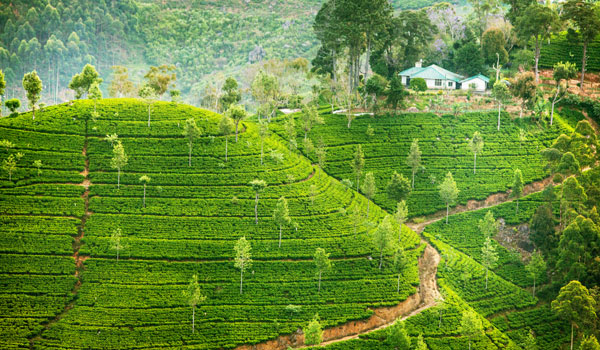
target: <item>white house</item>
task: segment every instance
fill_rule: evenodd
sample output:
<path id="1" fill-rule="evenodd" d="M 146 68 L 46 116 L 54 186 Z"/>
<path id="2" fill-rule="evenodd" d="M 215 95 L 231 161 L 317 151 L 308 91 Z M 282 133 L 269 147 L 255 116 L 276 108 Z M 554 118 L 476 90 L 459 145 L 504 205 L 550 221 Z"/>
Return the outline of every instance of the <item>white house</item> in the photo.
<path id="1" fill-rule="evenodd" d="M 415 64 L 415 67 L 410 68 L 399 73 L 402 83 L 406 86 L 410 86 L 410 79 L 420 78 L 424 79 L 427 85 L 428 89 L 438 90 L 442 89 L 447 90 L 466 89 L 470 88 L 469 84 L 475 83 L 476 87 L 476 91 L 483 91 L 487 88 L 488 78 L 480 74 L 476 76 L 465 79 L 465 77 L 447 70 L 434 64 L 427 67 L 422 67 L 422 60 Z M 467 82 L 466 88 L 461 82 Z"/>
<path id="2" fill-rule="evenodd" d="M 489 82 L 489 78 L 484 76 L 480 74 L 477 75 L 466 79 L 465 79 L 460 82 L 462 91 L 463 90 L 467 90 L 472 89 L 475 91 L 479 92 L 483 92 L 487 90 Z"/>

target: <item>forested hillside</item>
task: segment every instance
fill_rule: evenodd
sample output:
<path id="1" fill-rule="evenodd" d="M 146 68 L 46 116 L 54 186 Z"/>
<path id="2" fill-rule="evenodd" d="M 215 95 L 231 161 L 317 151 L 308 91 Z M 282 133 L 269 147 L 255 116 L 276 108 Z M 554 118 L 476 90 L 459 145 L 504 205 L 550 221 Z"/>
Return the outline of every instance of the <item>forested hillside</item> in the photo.
<path id="1" fill-rule="evenodd" d="M 5 72 L 9 87 L 7 97 L 20 97 L 20 80 L 25 72 L 36 68 L 50 93 L 43 98 L 47 104 L 67 100 L 70 96 L 67 87 L 71 77 L 87 63 L 95 65 L 102 76 L 108 78 L 114 65 L 127 65 L 134 80 L 140 80 L 149 65 L 172 64 L 177 67 L 178 87 L 188 99 L 201 95 L 206 83 L 203 79 L 206 75 L 223 72 L 240 74 L 240 70 L 247 65 L 267 59 L 291 59 L 299 57 L 311 58 L 316 54 L 317 42 L 311 26 L 322 0 L 265 1 L 200 1 L 196 0 L 176 1 L 133 0 L 117 1 L 80 0 L 76 1 L 40 0 L 35 1 L 13 0 L 0 8 L 0 68 Z M 397 8 L 418 8 L 438 1 L 422 0 L 398 1 L 393 2 Z"/>

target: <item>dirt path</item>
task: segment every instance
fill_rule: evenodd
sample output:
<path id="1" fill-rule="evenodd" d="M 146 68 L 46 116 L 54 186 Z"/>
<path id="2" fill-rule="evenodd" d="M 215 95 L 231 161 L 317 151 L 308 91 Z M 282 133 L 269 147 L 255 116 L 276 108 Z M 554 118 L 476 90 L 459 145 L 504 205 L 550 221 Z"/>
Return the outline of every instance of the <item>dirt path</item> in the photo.
<path id="1" fill-rule="evenodd" d="M 29 338 L 29 345 L 30 349 L 35 349 L 35 342 L 41 339 L 43 332 L 49 329 L 69 312 L 75 306 L 76 296 L 82 283 L 81 274 L 84 268 L 83 263 L 88 257 L 78 255 L 81 246 L 85 231 L 85 226 L 86 222 L 93 213 L 89 210 L 89 187 L 91 184 L 88 176 L 89 174 L 89 159 L 87 156 L 87 147 L 88 143 L 87 130 L 87 123 L 86 126 L 86 136 L 83 147 L 82 154 L 85 158 L 85 169 L 80 174 L 84 176 L 82 183 L 73 185 L 84 187 L 85 191 L 81 197 L 84 201 L 84 215 L 80 218 L 81 222 L 78 228 L 78 233 L 74 238 L 72 245 L 73 251 L 73 256 L 75 264 L 75 276 L 77 280 L 71 292 L 71 299 L 65 306 L 62 311 L 46 323 L 42 329 L 36 334 Z"/>
<path id="2" fill-rule="evenodd" d="M 419 269 L 420 283 L 417 292 L 395 306 L 388 307 L 374 308 L 372 316 L 365 320 L 351 321 L 335 327 L 328 328 L 323 331 L 323 341 L 321 346 L 357 338 L 362 334 L 391 326 L 398 319 L 403 320 L 436 305 L 436 301 L 440 296 L 436 280 L 437 266 L 441 258 L 437 251 L 427 243 L 423 242 L 426 246 L 423 256 L 419 258 Z M 253 345 L 243 345 L 236 348 L 238 350 L 285 350 L 290 347 L 297 348 L 304 348 L 304 334 L 300 330 L 290 335 L 281 336 L 276 339 Z"/>

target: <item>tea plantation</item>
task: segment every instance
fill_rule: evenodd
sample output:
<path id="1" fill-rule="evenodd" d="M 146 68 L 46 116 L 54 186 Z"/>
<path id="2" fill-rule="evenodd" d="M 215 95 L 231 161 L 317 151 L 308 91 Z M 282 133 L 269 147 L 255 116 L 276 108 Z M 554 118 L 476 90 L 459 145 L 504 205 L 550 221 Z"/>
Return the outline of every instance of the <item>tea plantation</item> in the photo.
<path id="1" fill-rule="evenodd" d="M 407 164 L 407 157 L 412 141 L 417 138 L 422 155 L 422 167 L 415 175 L 415 187 L 408 199 L 409 217 L 431 214 L 446 207 L 440 198 L 438 187 L 447 172 L 451 170 L 460 191 L 458 202 L 465 205 L 471 199 L 481 200 L 493 193 L 507 191 L 512 183 L 514 169 L 521 169 L 525 183 L 546 178 L 550 174 L 539 152 L 549 146 L 562 133 L 569 133 L 573 130 L 569 124 L 561 120 L 548 129 L 541 129 L 537 123 L 528 118 L 510 120 L 509 114 L 503 114 L 500 131 L 497 130 L 497 113 L 466 113 L 456 117 L 449 115 L 440 116 L 426 113 L 379 116 L 375 117 L 361 116 L 352 122 L 348 129 L 345 114 L 330 114 L 331 109 L 320 109 L 326 124 L 314 126 L 308 135 L 315 145 L 322 142 L 327 150 L 325 171 L 337 178 L 355 180 L 351 165 L 357 146 L 361 144 L 365 159 L 363 175 L 367 172 L 374 172 L 377 188 L 374 201 L 389 211 L 395 211 L 395 203 L 387 197 L 385 188 L 394 171 L 402 174 L 411 181 L 412 173 Z M 467 146 L 475 131 L 480 131 L 484 141 L 483 151 L 477 155 L 477 170 L 473 173 L 474 155 Z M 301 118 L 297 115 L 295 124 L 298 129 L 297 139 L 299 146 L 308 157 L 317 161 L 316 153 L 307 151 L 301 141 L 304 135 Z M 283 125 L 278 130 L 281 136 L 288 137 Z M 370 126 L 374 132 L 371 137 L 367 132 Z M 286 117 L 280 117 L 281 125 Z M 522 130 L 524 138 L 520 137 Z"/>
<path id="2" fill-rule="evenodd" d="M 369 219 L 356 228 L 348 214 L 356 208 L 365 215 L 368 200 L 346 187 L 306 159 L 290 151 L 275 133 L 265 139 L 263 165 L 257 124 L 242 121 L 238 143 L 232 134 L 228 139 L 228 158 L 225 162 L 225 138 L 218 129 L 221 116 L 188 106 L 159 102 L 152 104 L 150 127 L 148 123 L 148 106 L 141 100 L 116 99 L 98 101 L 97 116 L 92 115 L 94 103 L 88 100 L 38 110 L 33 121 L 31 112 L 0 120 L 0 138 L 10 141 L 14 146 L 1 149 L 2 155 L 22 153 L 10 181 L 4 173 L 1 182 L 1 284 L 0 348 L 193 348 L 220 349 L 261 342 L 302 329 L 317 312 L 325 327 L 368 317 L 372 307 L 396 304 L 415 292 L 419 281 L 416 260 L 423 247 L 417 234 L 404 226 L 401 245 L 410 259 L 397 291 L 397 276 L 391 269 L 392 248 L 385 252 L 382 270 L 378 269 L 379 252 L 373 245 L 372 230 L 386 214 L 377 205 L 370 205 Z M 240 271 L 234 267 L 234 244 L 244 235 L 252 246 L 253 266 L 244 273 L 243 294 L 240 294 Z M 195 311 L 195 330 L 192 334 L 192 310 L 183 294 L 193 275 L 197 274 L 202 294 L 207 297 Z M 113 148 L 104 136 L 116 133 L 128 157 L 117 185 L 117 170 L 112 167 Z M 282 247 L 278 248 L 279 228 L 273 221 L 273 212 L 279 197 L 287 197 L 291 222 L 282 229 Z M 333 268 L 324 274 L 319 293 L 313 256 L 317 247 L 329 253 Z M 188 144 L 181 131 L 188 118 L 193 118 L 203 134 L 193 142 L 191 166 L 188 166 Z M 254 217 L 255 193 L 249 184 L 254 179 L 264 180 L 267 185 L 258 202 L 258 225 Z M 118 262 L 110 237 L 117 228 L 123 232 Z M 143 206 L 144 185 L 138 180 L 144 175 L 150 177 Z M 39 175 L 36 160 L 42 160 Z"/>

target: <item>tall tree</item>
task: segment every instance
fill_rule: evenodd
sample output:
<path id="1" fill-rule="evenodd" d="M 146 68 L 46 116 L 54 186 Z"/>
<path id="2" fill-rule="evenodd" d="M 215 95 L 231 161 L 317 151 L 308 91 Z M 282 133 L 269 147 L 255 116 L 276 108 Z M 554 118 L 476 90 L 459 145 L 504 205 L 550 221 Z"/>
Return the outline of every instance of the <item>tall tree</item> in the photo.
<path id="1" fill-rule="evenodd" d="M 4 72 L 0 68 L 0 118 L 2 115 L 3 98 L 5 94 L 5 92 L 6 84 Z"/>
<path id="2" fill-rule="evenodd" d="M 543 258 L 541 253 L 536 250 L 531 256 L 530 262 L 526 266 L 526 270 L 529 276 L 529 277 L 533 279 L 533 289 L 532 294 L 534 298 L 535 296 L 536 282 L 537 278 L 544 274 L 546 271 L 546 263 Z"/>
<path id="3" fill-rule="evenodd" d="M 534 57 L 535 63 L 534 67 L 535 71 L 535 79 L 536 85 L 539 81 L 539 70 L 538 68 L 541 50 L 542 42 L 550 37 L 551 33 L 560 29 L 560 24 L 557 13 L 549 7 L 537 3 L 537 2 L 528 6 L 525 10 L 522 17 L 517 20 L 516 29 L 520 37 L 527 41 L 532 37 L 534 38 L 535 46 L 535 55 Z"/>
<path id="4" fill-rule="evenodd" d="M 308 104 L 303 106 L 301 116 L 302 124 L 304 132 L 304 138 L 306 141 L 308 134 L 316 124 L 323 124 L 324 122 L 323 118 L 319 114 L 316 106 L 312 104 Z"/>
<path id="5" fill-rule="evenodd" d="M 69 84 L 69 88 L 75 91 L 75 98 L 80 99 L 83 95 L 88 94 L 91 86 L 94 82 L 99 84 L 103 81 L 100 77 L 94 66 L 86 63 L 81 73 L 75 74 Z"/>
<path id="6" fill-rule="evenodd" d="M 276 205 L 274 210 L 273 217 L 274 221 L 279 228 L 279 248 L 281 247 L 282 235 L 282 226 L 291 224 L 291 219 L 289 215 L 288 203 L 285 197 L 280 197 Z"/>
<path id="7" fill-rule="evenodd" d="M 94 114 L 96 114 L 97 106 L 97 101 L 103 97 L 101 91 L 97 82 L 94 82 L 91 86 L 88 95 L 88 97 L 94 101 Z"/>
<path id="8" fill-rule="evenodd" d="M 146 80 L 147 85 L 151 87 L 159 98 L 161 98 L 167 90 L 175 85 L 176 75 L 175 71 L 176 67 L 173 65 L 164 64 L 158 67 L 151 66 L 149 70 L 144 77 Z"/>
<path id="9" fill-rule="evenodd" d="M 2 169 L 8 173 L 9 177 L 9 181 L 12 181 L 12 174 L 16 171 L 17 167 L 17 163 L 23 154 L 19 153 L 16 155 L 11 154 L 3 161 L 2 168 Z"/>
<path id="10" fill-rule="evenodd" d="M 119 253 L 124 247 L 122 243 L 121 242 L 122 236 L 122 232 L 120 228 L 116 228 L 112 233 L 110 239 L 110 247 L 111 249 L 116 251 L 116 259 L 118 263 L 119 257 Z"/>
<path id="11" fill-rule="evenodd" d="M 592 296 L 590 296 L 588 289 L 578 281 L 571 281 L 566 286 L 562 287 L 556 299 L 551 304 L 552 309 L 557 313 L 559 317 L 570 323 L 571 327 L 571 338 L 570 349 L 573 350 L 574 326 L 580 330 L 584 325 L 592 323 L 597 316 L 595 312 L 596 302 Z"/>
<path id="12" fill-rule="evenodd" d="M 259 194 L 263 192 L 267 186 L 266 182 L 264 180 L 254 179 L 249 184 L 252 188 L 255 193 L 255 223 L 258 224 L 258 208 Z"/>
<path id="13" fill-rule="evenodd" d="M 584 91 L 584 82 L 587 59 L 587 50 L 589 43 L 595 39 L 600 32 L 600 9 L 598 6 L 594 7 L 594 3 L 575 0 L 568 0 L 563 6 L 563 17 L 573 22 L 579 31 L 579 35 L 583 44 L 582 66 L 581 73 L 581 90 Z"/>
<path id="14" fill-rule="evenodd" d="M 111 160 L 111 166 L 113 169 L 117 169 L 118 173 L 118 188 L 120 188 L 120 173 L 122 168 L 127 165 L 128 161 L 128 157 L 125 152 L 124 147 L 119 139 L 113 147 L 113 157 Z"/>
<path id="15" fill-rule="evenodd" d="M 401 240 L 402 226 L 406 221 L 408 217 L 408 207 L 405 201 L 404 200 L 397 202 L 397 209 L 394 215 L 395 218 L 399 226 L 398 237 L 398 241 L 400 244 Z"/>
<path id="16" fill-rule="evenodd" d="M 374 45 L 378 38 L 377 34 L 383 31 L 390 22 L 392 17 L 393 9 L 389 1 L 387 0 L 359 0 L 360 5 L 360 9 L 357 23 L 365 34 L 366 42 L 366 55 L 364 73 L 364 79 L 366 82 L 370 68 L 370 58 Z"/>
<path id="17" fill-rule="evenodd" d="M 192 333 L 196 332 L 195 331 L 195 310 L 196 306 L 206 300 L 206 296 L 202 295 L 200 287 L 198 282 L 198 278 L 196 274 L 194 274 L 191 279 L 189 284 L 185 290 L 182 293 L 187 302 L 192 308 L 193 313 L 192 314 Z"/>
<path id="18" fill-rule="evenodd" d="M 314 259 L 318 277 L 318 290 L 320 293 L 321 281 L 322 273 L 330 270 L 332 266 L 329 260 L 329 254 L 325 252 L 325 250 L 321 248 L 317 248 L 315 252 Z"/>
<path id="19" fill-rule="evenodd" d="M 409 180 L 401 174 L 398 174 L 395 170 L 391 178 L 387 184 L 386 189 L 387 194 L 390 199 L 396 202 L 404 201 L 407 198 L 411 191 Z"/>
<path id="20" fill-rule="evenodd" d="M 401 81 L 401 78 L 395 75 L 390 81 L 389 85 L 385 93 L 387 96 L 387 100 L 386 98 L 387 105 L 391 107 L 396 111 L 398 107 L 404 106 L 405 97 L 409 95 Z"/>
<path id="21" fill-rule="evenodd" d="M 553 76 L 555 83 L 555 87 L 553 93 L 553 97 L 551 107 L 551 114 L 550 125 L 553 126 L 553 118 L 554 114 L 555 104 L 562 100 L 566 94 L 568 86 L 568 80 L 576 77 L 577 73 L 575 65 L 569 62 L 557 62 L 553 67 Z"/>
<path id="22" fill-rule="evenodd" d="M 226 117 L 227 116 L 233 120 L 235 125 L 235 138 L 236 144 L 238 141 L 238 135 L 239 123 L 247 117 L 247 113 L 244 107 L 240 105 L 231 104 L 229 108 L 226 113 Z"/>
<path id="23" fill-rule="evenodd" d="M 146 188 L 151 179 L 150 177 L 146 175 L 142 175 L 139 179 L 139 180 L 143 185 L 143 206 L 145 209 L 146 205 Z"/>
<path id="24" fill-rule="evenodd" d="M 522 196 L 524 188 L 524 183 L 521 170 L 520 169 L 516 169 L 514 173 L 514 177 L 512 185 L 512 191 L 511 196 L 515 197 L 516 199 L 516 213 L 518 213 L 519 199 Z"/>
<path id="25" fill-rule="evenodd" d="M 484 244 L 482 248 L 482 264 L 486 270 L 486 282 L 485 287 L 487 291 L 488 285 L 488 274 L 490 269 L 494 268 L 498 259 L 498 254 L 495 247 L 492 243 L 491 237 L 487 237 Z"/>
<path id="26" fill-rule="evenodd" d="M 524 110 L 526 106 L 531 107 L 535 101 L 537 88 L 537 83 L 536 85 L 534 74 L 530 72 L 523 72 L 518 75 L 512 83 L 510 87 L 510 90 L 514 97 L 521 99 L 521 104 L 520 117 L 522 117 Z"/>
<path id="27" fill-rule="evenodd" d="M 480 219 L 478 223 L 478 228 L 485 238 L 489 237 L 493 238 L 498 231 L 499 224 L 495 219 L 491 210 L 486 212 L 486 214 L 483 219 Z"/>
<path id="28" fill-rule="evenodd" d="M 319 321 L 319 316 L 315 315 L 313 319 L 309 323 L 304 331 L 304 343 L 307 345 L 317 345 L 321 343 L 323 334 L 322 328 Z"/>
<path id="29" fill-rule="evenodd" d="M 410 338 L 404 326 L 404 324 L 401 320 L 397 320 L 397 321 L 387 328 L 386 343 L 390 345 L 392 349 L 409 349 L 411 344 Z"/>
<path id="30" fill-rule="evenodd" d="M 406 255 L 403 249 L 401 247 L 396 250 L 396 251 L 394 255 L 393 268 L 394 272 L 398 274 L 397 283 L 397 293 L 399 293 L 400 285 L 400 278 L 402 274 L 403 273 L 404 273 L 408 263 Z"/>
<path id="31" fill-rule="evenodd" d="M 459 190 L 454 180 L 451 172 L 448 172 L 445 178 L 439 187 L 440 192 L 440 196 L 446 205 L 447 209 L 446 224 L 448 223 L 449 210 L 449 206 L 454 204 L 458 198 Z"/>
<path id="32" fill-rule="evenodd" d="M 508 62 L 508 53 L 505 47 L 506 45 L 506 40 L 504 32 L 498 28 L 491 28 L 486 30 L 483 34 L 482 41 L 482 54 L 484 58 L 486 64 L 491 65 L 489 66 L 495 65 L 496 67 L 500 67 Z"/>
<path id="33" fill-rule="evenodd" d="M 280 94 L 279 82 L 277 77 L 262 70 L 260 70 L 254 78 L 251 84 L 251 92 L 253 97 L 263 108 L 266 112 L 267 120 L 270 121 Z M 260 113 L 258 114 L 259 120 L 261 119 Z"/>
<path id="34" fill-rule="evenodd" d="M 188 159 L 188 166 L 191 167 L 191 161 L 193 141 L 198 138 L 202 135 L 202 131 L 198 127 L 194 118 L 188 118 L 185 123 L 183 128 L 182 135 L 187 139 L 188 143 L 189 154 Z"/>
<path id="35" fill-rule="evenodd" d="M 374 196 L 376 192 L 377 186 L 376 188 L 375 178 L 372 172 L 368 172 L 365 176 L 365 180 L 362 186 L 361 187 L 362 192 L 367 198 L 368 199 L 367 204 L 367 220 L 369 217 L 370 203 Z"/>
<path id="36" fill-rule="evenodd" d="M 128 68 L 121 66 L 112 66 L 113 74 L 110 85 L 108 89 L 110 97 L 129 97 L 133 96 L 135 91 L 135 87 L 133 83 L 129 78 Z"/>
<path id="37" fill-rule="evenodd" d="M 481 135 L 477 130 L 469 141 L 468 145 L 470 150 L 473 152 L 474 156 L 474 175 L 476 172 L 476 164 L 477 154 L 481 152 L 483 149 L 484 143 L 483 139 Z"/>
<path id="38" fill-rule="evenodd" d="M 462 315 L 460 331 L 464 336 L 468 338 L 469 344 L 469 350 L 471 349 L 471 343 L 474 338 L 484 335 L 484 331 L 481 319 L 475 311 L 471 310 L 465 310 Z"/>
<path id="39" fill-rule="evenodd" d="M 231 105 L 239 103 L 241 99 L 241 93 L 236 79 L 232 77 L 228 77 L 224 83 L 223 88 L 224 94 L 221 96 L 220 101 L 223 110 L 228 110 Z"/>
<path id="40" fill-rule="evenodd" d="M 232 133 L 234 126 L 234 125 L 231 119 L 227 116 L 223 116 L 220 121 L 219 126 L 221 133 L 225 138 L 226 142 L 225 143 L 225 162 L 229 161 L 228 160 L 228 138 L 231 133 Z"/>
<path id="41" fill-rule="evenodd" d="M 32 109 L 33 114 L 32 119 L 35 119 L 35 111 L 36 105 L 39 100 L 42 89 L 42 82 L 35 70 L 31 72 L 24 75 L 22 83 L 23 87 L 26 92 L 27 97 L 29 104 Z"/>
<path id="42" fill-rule="evenodd" d="M 359 144 L 357 147 L 352 164 L 351 165 L 354 174 L 356 179 L 357 187 L 357 193 L 359 189 L 359 187 L 360 177 L 362 173 L 365 163 L 364 155 L 362 150 L 362 146 Z"/>
<path id="43" fill-rule="evenodd" d="M 497 13 L 500 9 L 500 5 L 499 0 L 467 0 L 473 8 L 473 14 L 476 18 L 477 23 L 476 30 L 481 43 L 483 43 L 483 35 L 485 30 L 487 26 L 487 22 L 490 16 L 491 15 Z"/>
<path id="44" fill-rule="evenodd" d="M 421 159 L 422 153 L 419 148 L 418 139 L 413 139 L 407 158 L 407 165 L 411 168 L 412 172 L 412 183 L 411 188 L 414 189 L 415 176 L 416 172 L 422 168 L 421 163 Z"/>
<path id="45" fill-rule="evenodd" d="M 147 104 L 148 118 L 147 126 L 150 127 L 151 116 L 151 112 L 152 106 L 156 97 L 156 92 L 150 85 L 146 83 L 141 86 L 138 92 L 139 97 L 141 97 L 145 102 Z"/>
<path id="46" fill-rule="evenodd" d="M 373 241 L 376 247 L 380 251 L 380 256 L 379 269 L 381 269 L 383 260 L 383 255 L 386 250 L 390 248 L 392 242 L 391 237 L 393 230 L 390 216 L 386 216 L 383 221 L 379 224 L 374 233 Z"/>
<path id="47" fill-rule="evenodd" d="M 501 112 L 502 106 L 509 102 L 512 96 L 511 97 L 510 91 L 506 84 L 502 81 L 496 81 L 493 87 L 492 91 L 492 95 L 498 104 L 498 118 L 497 129 L 499 132 L 500 128 Z"/>
<path id="48" fill-rule="evenodd" d="M 246 269 L 251 268 L 252 262 L 251 246 L 244 236 L 239 239 L 235 244 L 234 249 L 236 254 L 235 259 L 235 267 L 240 270 L 240 294 L 244 293 L 243 292 L 243 275 Z"/>

